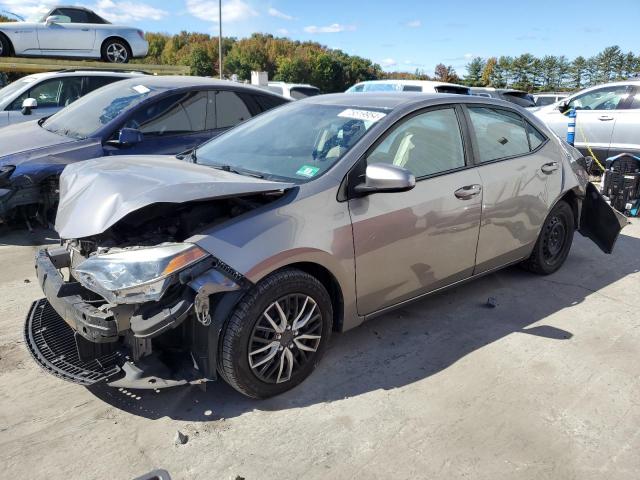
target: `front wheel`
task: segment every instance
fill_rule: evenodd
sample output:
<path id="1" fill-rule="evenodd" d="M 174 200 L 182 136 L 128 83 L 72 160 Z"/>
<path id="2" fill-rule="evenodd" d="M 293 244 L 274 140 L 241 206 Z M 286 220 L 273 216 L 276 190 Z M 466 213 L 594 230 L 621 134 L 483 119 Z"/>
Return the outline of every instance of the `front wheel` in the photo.
<path id="1" fill-rule="evenodd" d="M 559 201 L 550 212 L 544 223 L 531 256 L 523 264 L 524 268 L 534 273 L 542 275 L 548 275 L 558 270 L 564 263 L 569 253 L 572 244 L 575 227 L 574 215 L 571 206 L 564 201 Z"/>
<path id="2" fill-rule="evenodd" d="M 257 398 L 266 398 L 280 394 L 295 387 L 311 374 L 325 351 L 331 332 L 333 313 L 331 301 L 326 289 L 315 277 L 296 269 L 288 269 L 272 274 L 256 285 L 240 302 L 222 333 L 221 346 L 219 350 L 218 369 L 221 375 L 233 388 L 250 397 Z"/>
<path id="3" fill-rule="evenodd" d="M 123 64 L 128 63 L 131 56 L 130 49 L 126 43 L 117 39 L 110 40 L 105 43 L 102 48 L 102 60 L 109 63 L 118 63 Z"/>

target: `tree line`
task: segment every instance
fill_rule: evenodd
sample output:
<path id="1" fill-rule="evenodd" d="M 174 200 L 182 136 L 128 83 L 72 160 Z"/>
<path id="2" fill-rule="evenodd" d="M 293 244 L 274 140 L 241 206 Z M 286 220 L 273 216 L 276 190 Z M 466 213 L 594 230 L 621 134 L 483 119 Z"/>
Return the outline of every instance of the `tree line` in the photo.
<path id="1" fill-rule="evenodd" d="M 473 58 L 467 65 L 467 74 L 462 81 L 469 86 L 488 86 L 500 88 L 514 88 L 529 91 L 565 91 L 578 90 L 592 85 L 630 78 L 640 73 L 640 57 L 631 52 L 623 52 L 619 46 L 609 46 L 595 56 L 587 58 L 579 56 L 570 61 L 566 56 L 546 55 L 540 58 L 527 53 L 517 57 L 505 56 L 484 59 L 480 57 Z"/>

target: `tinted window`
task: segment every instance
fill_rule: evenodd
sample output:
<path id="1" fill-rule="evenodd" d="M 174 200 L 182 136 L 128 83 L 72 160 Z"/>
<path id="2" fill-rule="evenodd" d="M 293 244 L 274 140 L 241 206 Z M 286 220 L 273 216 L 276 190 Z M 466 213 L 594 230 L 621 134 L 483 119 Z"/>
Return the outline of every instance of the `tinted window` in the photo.
<path id="1" fill-rule="evenodd" d="M 402 87 L 402 91 L 418 92 L 422 92 L 422 87 L 418 86 L 410 85 L 405 85 Z"/>
<path id="2" fill-rule="evenodd" d="M 253 97 L 256 102 L 261 110 L 261 111 L 265 111 L 283 104 L 284 103 L 288 103 L 284 99 L 280 99 L 275 97 L 263 95 L 254 95 Z"/>
<path id="3" fill-rule="evenodd" d="M 116 81 L 122 80 L 122 78 L 116 77 L 100 77 L 93 76 L 89 77 L 85 77 L 85 81 L 84 94 L 86 94 L 106 85 L 110 84 Z"/>
<path id="4" fill-rule="evenodd" d="M 21 110 L 23 101 L 28 98 L 33 98 L 37 100 L 39 108 L 64 107 L 81 97 L 81 89 L 82 77 L 67 77 L 55 79 L 46 80 L 33 87 L 14 100 L 8 109 L 11 110 Z"/>
<path id="5" fill-rule="evenodd" d="M 158 136 L 185 133 L 190 133 L 204 130 L 207 104 L 207 97 L 206 92 L 190 92 L 185 94 L 171 95 L 137 110 L 125 123 L 124 127 L 138 129 L 146 135 L 153 135 Z"/>
<path id="6" fill-rule="evenodd" d="M 504 100 L 508 101 L 520 106 L 527 108 L 535 106 L 535 103 L 531 95 L 523 92 L 504 92 L 503 95 Z"/>
<path id="7" fill-rule="evenodd" d="M 358 84 L 354 86 L 353 86 L 346 91 L 350 92 L 362 92 L 364 89 L 365 84 Z"/>
<path id="8" fill-rule="evenodd" d="M 440 87 L 435 87 L 435 91 L 438 93 L 459 94 L 462 95 L 470 95 L 470 91 L 469 89 L 465 87 L 449 86 L 438 86 Z"/>
<path id="9" fill-rule="evenodd" d="M 368 164 L 377 163 L 386 163 L 409 169 L 417 177 L 421 177 L 435 174 L 463 167 L 465 163 L 463 145 L 457 116 L 454 109 L 446 108 L 417 115 L 404 122 L 393 130 L 375 149 L 369 156 L 367 160 Z"/>
<path id="10" fill-rule="evenodd" d="M 550 105 L 556 102 L 556 97 L 538 97 L 535 101 L 536 106 L 541 106 L 539 107 Z"/>
<path id="11" fill-rule="evenodd" d="M 613 110 L 617 109 L 619 104 L 628 98 L 630 91 L 628 86 L 613 86 L 596 89 L 577 96 L 569 102 L 569 108 L 573 108 L 577 110 Z"/>
<path id="12" fill-rule="evenodd" d="M 217 128 L 224 128 L 231 127 L 251 117 L 251 114 L 248 107 L 242 99 L 237 93 L 230 91 L 217 91 L 215 97 L 216 119 Z"/>
<path id="13" fill-rule="evenodd" d="M 485 107 L 469 107 L 470 118 L 474 130 L 481 163 L 518 155 L 526 154 L 530 152 L 527 130 L 522 118 L 513 112 Z"/>
<path id="14" fill-rule="evenodd" d="M 68 17 L 71 19 L 71 23 L 90 23 L 89 18 L 88 12 L 83 10 L 66 8 L 61 8 L 56 11 L 61 13 L 54 13 L 57 15 L 63 15 Z"/>
<path id="15" fill-rule="evenodd" d="M 316 88 L 310 87 L 295 87 L 290 89 L 290 94 L 293 99 L 300 99 L 312 96 L 320 95 L 320 91 Z"/>

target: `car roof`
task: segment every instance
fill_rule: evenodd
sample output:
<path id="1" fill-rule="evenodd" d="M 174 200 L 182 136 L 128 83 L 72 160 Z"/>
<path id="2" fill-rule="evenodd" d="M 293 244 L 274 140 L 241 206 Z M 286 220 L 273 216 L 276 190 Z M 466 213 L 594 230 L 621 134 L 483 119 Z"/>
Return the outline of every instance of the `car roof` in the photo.
<path id="1" fill-rule="evenodd" d="M 319 105 L 328 105 L 349 107 L 365 109 L 369 108 L 393 110 L 402 107 L 409 107 L 413 105 L 427 106 L 446 103 L 489 103 L 498 106 L 513 108 L 514 104 L 500 99 L 477 97 L 467 95 L 412 92 L 364 92 L 362 93 L 340 93 L 314 96 L 299 100 L 297 103 L 304 102 Z"/>
<path id="2" fill-rule="evenodd" d="M 505 88 L 483 87 L 472 87 L 471 90 L 473 92 L 485 92 L 508 93 L 524 93 L 526 94 L 529 93 L 523 90 Z"/>
<path id="3" fill-rule="evenodd" d="M 76 76 L 80 75 L 85 76 L 108 76 L 129 77 L 133 77 L 137 78 L 149 75 L 143 72 L 131 71 L 121 71 L 123 72 L 106 70 L 67 70 L 69 71 L 61 70 L 63 71 L 44 72 L 32 74 L 22 78 L 31 78 L 36 80 L 45 79 L 62 76 Z"/>
<path id="4" fill-rule="evenodd" d="M 317 89 L 319 88 L 310 84 L 296 83 L 291 83 L 279 81 L 269 81 L 268 84 L 270 86 L 277 86 L 298 87 L 305 87 Z"/>
<path id="5" fill-rule="evenodd" d="M 118 82 L 121 87 L 140 85 L 158 90 L 167 90 L 192 87 L 221 88 L 239 90 L 247 90 L 256 93 L 271 95 L 282 99 L 282 97 L 262 88 L 227 80 L 220 80 L 207 77 L 183 76 L 160 76 L 144 75 Z"/>
<path id="6" fill-rule="evenodd" d="M 447 82 L 428 80 L 390 79 L 385 80 L 369 80 L 356 83 L 359 84 L 388 84 L 403 85 L 426 86 L 452 86 L 468 88 L 463 85 Z"/>

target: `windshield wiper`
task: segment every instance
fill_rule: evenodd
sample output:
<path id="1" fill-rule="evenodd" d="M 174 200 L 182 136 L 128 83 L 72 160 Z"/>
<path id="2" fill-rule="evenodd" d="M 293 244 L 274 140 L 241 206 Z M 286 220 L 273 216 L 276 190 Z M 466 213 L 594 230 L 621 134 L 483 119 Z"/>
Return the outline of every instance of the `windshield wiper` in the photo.
<path id="1" fill-rule="evenodd" d="M 231 166 L 232 165 L 209 165 L 213 168 L 245 176 L 249 176 L 262 179 L 265 178 L 262 174 L 246 170 L 241 170 Z"/>

